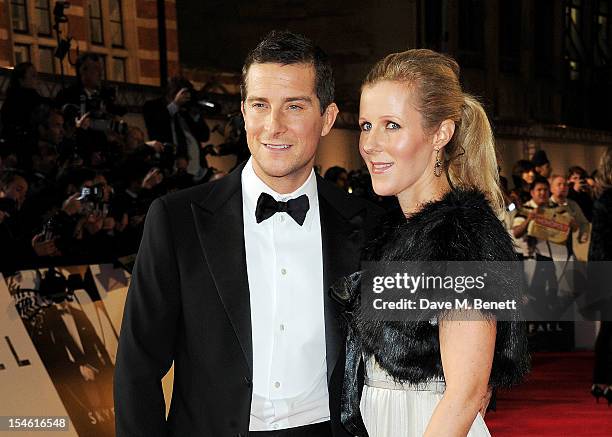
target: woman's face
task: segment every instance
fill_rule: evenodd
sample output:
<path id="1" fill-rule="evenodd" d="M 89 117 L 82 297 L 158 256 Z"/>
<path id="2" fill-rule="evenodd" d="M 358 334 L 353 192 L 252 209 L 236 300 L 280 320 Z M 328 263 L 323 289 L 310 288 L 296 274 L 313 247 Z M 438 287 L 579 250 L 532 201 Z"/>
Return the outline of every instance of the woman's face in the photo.
<path id="1" fill-rule="evenodd" d="M 529 170 L 522 173 L 522 178 L 527 184 L 531 184 L 534 181 L 535 177 L 535 173 L 533 170 Z"/>
<path id="2" fill-rule="evenodd" d="M 359 123 L 361 130 L 359 145 L 360 152 L 372 177 L 373 188 L 376 193 L 383 196 L 398 195 L 408 189 L 433 177 L 433 166 L 435 162 L 435 152 L 431 138 L 423 130 L 421 113 L 416 109 L 413 92 L 407 84 L 399 82 L 383 81 L 365 87 L 361 94 Z"/>

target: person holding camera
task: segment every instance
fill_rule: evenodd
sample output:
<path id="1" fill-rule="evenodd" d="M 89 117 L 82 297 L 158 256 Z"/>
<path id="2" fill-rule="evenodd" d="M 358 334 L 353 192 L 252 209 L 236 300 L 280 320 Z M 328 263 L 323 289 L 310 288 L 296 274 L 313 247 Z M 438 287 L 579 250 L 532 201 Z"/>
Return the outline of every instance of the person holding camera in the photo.
<path id="1" fill-rule="evenodd" d="M 568 171 L 568 178 L 569 187 L 568 198 L 576 202 L 580 207 L 588 221 L 591 222 L 593 217 L 593 205 L 594 201 L 591 186 L 587 181 L 590 179 L 588 173 L 581 166 L 571 166 Z"/>
<path id="2" fill-rule="evenodd" d="M 127 124 L 119 118 L 127 112 L 126 108 L 116 103 L 116 92 L 114 88 L 103 83 L 102 79 L 104 67 L 100 56 L 94 53 L 84 53 L 76 62 L 77 82 L 59 92 L 55 100 L 67 116 L 69 122 L 76 125 L 76 143 L 87 147 L 87 155 L 93 157 L 99 161 L 108 153 L 109 145 L 108 137 L 115 133 L 124 134 L 127 130 Z M 95 160 L 90 160 L 89 165 L 96 166 Z"/>
<path id="3" fill-rule="evenodd" d="M 210 131 L 197 102 L 196 92 L 192 84 L 187 79 L 177 76 L 170 80 L 164 97 L 146 102 L 143 108 L 143 112 L 148 134 L 150 140 L 158 141 L 168 146 L 175 145 L 174 154 L 176 158 L 184 158 L 188 159 L 187 173 L 193 176 L 194 181 L 201 182 L 207 181 L 211 174 L 202 151 L 202 144 L 209 139 Z"/>
<path id="4" fill-rule="evenodd" d="M 17 170 L 6 170 L 0 174 L 0 272 L 13 272 L 33 262 L 36 257 L 47 256 L 55 256 L 59 254 L 54 241 L 44 241 L 36 235 L 32 240 L 30 230 L 23 226 L 20 211 L 26 199 L 28 191 L 28 184 L 25 174 Z"/>

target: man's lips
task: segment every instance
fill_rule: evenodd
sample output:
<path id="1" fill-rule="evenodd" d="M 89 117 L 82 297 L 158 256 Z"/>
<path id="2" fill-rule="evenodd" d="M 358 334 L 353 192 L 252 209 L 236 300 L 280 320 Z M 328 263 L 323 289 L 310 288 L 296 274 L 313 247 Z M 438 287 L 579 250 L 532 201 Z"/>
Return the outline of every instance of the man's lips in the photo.
<path id="1" fill-rule="evenodd" d="M 262 144 L 266 149 L 276 151 L 280 151 L 287 150 L 292 146 L 291 144 L 281 143 L 270 143 L 262 142 Z"/>
<path id="2" fill-rule="evenodd" d="M 372 173 L 375 174 L 381 174 L 385 173 L 390 170 L 390 168 L 395 164 L 392 162 L 375 162 L 371 161 Z"/>

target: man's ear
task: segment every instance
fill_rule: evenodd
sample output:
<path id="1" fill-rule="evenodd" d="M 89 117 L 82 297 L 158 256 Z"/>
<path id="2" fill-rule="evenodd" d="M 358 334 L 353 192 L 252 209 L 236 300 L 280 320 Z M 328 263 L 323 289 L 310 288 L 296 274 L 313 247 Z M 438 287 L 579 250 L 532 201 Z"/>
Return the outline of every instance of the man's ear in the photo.
<path id="1" fill-rule="evenodd" d="M 245 101 L 243 100 L 242 99 L 240 107 L 243 120 L 245 120 L 245 111 L 244 107 Z M 244 126 L 245 131 L 247 130 L 246 123 L 245 121 Z"/>
<path id="2" fill-rule="evenodd" d="M 445 147 L 450 141 L 453 136 L 455 129 L 455 122 L 449 119 L 445 119 L 447 120 L 442 121 L 436 132 L 434 134 L 432 144 L 434 147 L 439 149 Z"/>
<path id="3" fill-rule="evenodd" d="M 339 110 L 335 103 L 331 103 L 326 109 L 322 116 L 324 118 L 323 122 L 323 126 L 321 134 L 322 137 L 327 135 L 330 131 L 334 124 L 338 114 Z"/>

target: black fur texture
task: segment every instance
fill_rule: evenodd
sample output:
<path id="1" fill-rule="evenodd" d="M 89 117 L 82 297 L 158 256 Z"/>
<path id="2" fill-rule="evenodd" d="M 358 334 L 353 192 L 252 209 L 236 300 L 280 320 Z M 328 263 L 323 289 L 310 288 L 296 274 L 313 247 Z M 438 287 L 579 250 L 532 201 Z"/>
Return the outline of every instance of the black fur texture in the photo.
<path id="1" fill-rule="evenodd" d="M 389 226 L 370 247 L 370 261 L 517 261 L 510 236 L 494 213 L 484 195 L 480 191 L 455 189 L 446 194 L 441 200 L 429 203 L 408 219 L 395 226 Z M 416 384 L 430 380 L 443 380 L 437 324 L 428 322 L 405 322 L 371 321 L 362 316 L 359 309 L 359 280 L 354 275 L 338 285 L 332 292 L 338 300 L 346 305 L 346 317 L 362 351 L 367 356 L 374 356 L 382 368 L 398 381 Z M 507 387 L 520 382 L 529 370 L 529 355 L 524 323 L 498 321 L 493 365 L 489 384 L 493 387 Z M 471 292 L 466 297 L 480 297 Z"/>

